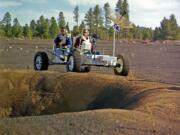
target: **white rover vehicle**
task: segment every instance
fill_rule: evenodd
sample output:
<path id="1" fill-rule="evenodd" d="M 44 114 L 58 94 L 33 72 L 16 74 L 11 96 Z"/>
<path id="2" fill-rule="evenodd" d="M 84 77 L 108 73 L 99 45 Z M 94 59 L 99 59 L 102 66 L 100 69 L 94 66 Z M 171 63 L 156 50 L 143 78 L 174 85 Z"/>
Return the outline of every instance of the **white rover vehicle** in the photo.
<path id="1" fill-rule="evenodd" d="M 48 57 L 47 53 L 45 52 L 37 52 L 34 59 L 34 69 L 37 70 L 47 70 L 49 65 L 59 64 L 63 64 L 66 65 L 66 68 L 68 72 L 90 72 L 91 68 L 91 66 L 108 67 L 112 67 L 114 70 L 115 75 L 127 76 L 129 72 L 129 65 L 127 60 L 123 55 L 119 54 L 120 55 L 115 55 L 115 49 L 116 51 L 115 42 L 115 38 L 116 32 L 120 32 L 120 28 L 118 24 L 120 24 L 124 27 L 125 25 L 128 29 L 131 26 L 129 22 L 122 16 L 124 15 L 118 16 L 118 14 L 120 9 L 116 9 L 116 14 L 114 18 L 112 15 L 112 20 L 114 23 L 114 31 L 113 50 L 113 56 L 105 55 L 101 55 L 98 53 L 92 53 L 91 50 L 91 44 L 85 42 L 83 45 L 78 48 L 74 49 L 75 48 L 68 48 L 62 49 L 58 48 L 54 48 L 53 55 L 52 57 Z M 62 56 L 60 52 L 64 50 L 64 55 Z"/>
<path id="2" fill-rule="evenodd" d="M 127 59 L 122 55 L 113 56 L 105 55 L 101 55 L 98 53 L 91 53 L 91 44 L 85 42 L 83 45 L 78 48 L 75 49 L 71 48 L 63 48 L 65 49 L 55 48 L 53 50 L 52 57 L 49 57 L 47 52 L 37 52 L 34 58 L 34 69 L 39 71 L 44 70 L 48 70 L 48 66 L 53 65 L 58 65 L 56 64 L 65 65 L 68 72 L 90 72 L 91 68 L 91 66 L 106 67 L 112 67 L 114 70 L 115 75 L 127 76 L 129 72 L 129 65 Z M 61 55 L 60 51 L 64 51 L 63 56 Z"/>

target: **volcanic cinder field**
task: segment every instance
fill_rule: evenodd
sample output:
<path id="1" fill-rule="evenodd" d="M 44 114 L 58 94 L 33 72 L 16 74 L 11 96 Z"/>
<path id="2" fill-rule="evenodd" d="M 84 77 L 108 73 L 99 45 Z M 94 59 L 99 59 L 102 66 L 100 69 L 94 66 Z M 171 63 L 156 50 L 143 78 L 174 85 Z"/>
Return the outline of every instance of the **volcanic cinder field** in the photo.
<path id="1" fill-rule="evenodd" d="M 0 42 L 0 135 L 90 135 L 180 135 L 180 58 L 180 42 L 175 42 L 163 43 L 159 42 L 153 43 L 146 43 L 131 41 L 117 41 L 116 53 L 124 54 L 129 60 L 131 74 L 127 77 L 114 76 L 112 68 L 104 68 L 94 67 L 90 73 L 65 73 L 65 66 L 54 66 L 50 67 L 49 71 L 41 72 L 37 72 L 33 71 L 33 58 L 36 52 L 40 50 L 51 50 L 53 43 L 49 40 L 13 40 L 1 39 Z M 97 48 L 101 53 L 108 54 L 112 54 L 112 43 L 109 41 L 99 41 Z"/>

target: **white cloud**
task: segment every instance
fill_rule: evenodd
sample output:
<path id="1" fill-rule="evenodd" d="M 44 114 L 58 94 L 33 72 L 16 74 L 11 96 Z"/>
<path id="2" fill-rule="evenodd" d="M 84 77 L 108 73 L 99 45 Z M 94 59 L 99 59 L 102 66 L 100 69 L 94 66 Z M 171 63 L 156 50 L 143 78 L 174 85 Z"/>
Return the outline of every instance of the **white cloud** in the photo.
<path id="1" fill-rule="evenodd" d="M 0 7 L 3 8 L 12 7 L 21 6 L 23 4 L 21 2 L 13 1 L 0 1 Z"/>
<path id="2" fill-rule="evenodd" d="M 161 0 L 129 0 L 130 5 L 133 10 L 133 8 L 140 9 L 148 10 L 152 10 L 161 9 L 159 10 L 164 9 L 168 9 L 177 8 L 179 6 L 180 2 L 179 0 L 165 0 L 167 1 Z"/>
<path id="3" fill-rule="evenodd" d="M 130 17 L 131 21 L 137 25 L 149 27 L 153 28 L 160 25 L 160 21 L 162 20 L 164 16 L 169 17 L 171 13 L 172 14 L 175 14 L 176 17 L 179 25 L 180 25 L 180 0 L 165 0 L 167 1 L 161 0 L 128 0 L 130 7 Z M 18 17 L 22 24 L 28 23 L 33 19 L 37 20 L 40 16 L 40 15 L 44 15 L 45 17 L 49 18 L 52 16 L 56 16 L 54 17 L 58 18 L 58 13 L 61 11 L 58 9 L 53 9 L 53 7 L 49 7 L 51 8 L 45 11 L 37 11 L 29 9 L 22 11 L 23 10 L 18 10 L 14 12 L 14 17 Z M 92 7 L 99 3 L 102 7 L 104 3 L 109 2 L 113 10 L 117 1 L 118 0 L 66 0 L 72 5 L 79 5 L 80 9 L 80 21 L 84 19 L 84 16 L 86 12 L 84 13 L 81 12 L 81 6 L 83 6 L 83 10 L 86 6 L 88 11 L 89 6 L 91 6 Z M 0 0 L 0 7 L 6 7 L 19 6 L 25 3 L 25 2 L 34 3 L 48 3 L 48 0 L 18 0 L 10 1 Z M 73 17 L 73 9 L 70 11 L 63 11 L 66 19 L 70 24 L 71 29 L 75 23 Z"/>
<path id="4" fill-rule="evenodd" d="M 11 1 L 0 0 L 0 8 L 8 8 L 20 6 L 24 4 L 25 2 L 28 3 L 26 2 L 33 3 L 39 3 L 40 4 L 45 3 L 48 1 L 46 0 L 12 0 L 14 1 L 10 0 Z"/>
<path id="5" fill-rule="evenodd" d="M 95 4 L 103 5 L 107 2 L 108 2 L 112 5 L 110 6 L 113 6 L 114 8 L 116 1 L 112 0 L 114 1 L 110 0 L 98 0 L 100 1 L 96 0 L 66 0 L 72 5 L 85 5 L 83 6 L 92 5 L 97 5 Z"/>
<path id="6" fill-rule="evenodd" d="M 160 25 L 160 21 L 162 20 L 164 16 L 169 17 L 171 13 L 172 14 L 175 14 L 178 22 L 180 25 L 180 13 L 179 15 L 180 9 L 179 10 L 180 5 L 180 1 L 178 0 L 165 0 L 167 1 L 161 0 L 139 0 L 133 1 L 135 0 L 129 0 L 130 6 L 130 15 L 131 21 L 138 25 L 150 27 L 154 27 L 153 28 Z"/>
<path id="7" fill-rule="evenodd" d="M 104 2 L 102 0 L 98 2 L 96 1 L 98 0 L 89 0 L 91 1 L 85 0 L 68 0 L 71 5 L 93 5 L 99 3 L 97 4 Z"/>
<path id="8" fill-rule="evenodd" d="M 169 17 L 171 13 L 172 14 L 175 14 L 178 22 L 180 25 L 180 0 L 165 0 L 167 1 L 161 0 L 128 0 L 130 8 L 130 17 L 131 21 L 138 25 L 149 27 L 153 27 L 153 28 L 160 25 L 160 21 L 162 20 L 164 16 Z M 83 6 L 99 4 L 102 6 L 104 3 L 109 2 L 113 10 L 113 8 L 114 8 L 117 1 L 118 0 L 98 0 L 100 1 L 94 0 L 68 0 L 71 5 L 80 5 L 78 6 L 85 5 Z"/>
<path id="9" fill-rule="evenodd" d="M 36 3 L 46 3 L 48 1 L 46 0 L 16 0 L 19 1 L 23 2 Z"/>

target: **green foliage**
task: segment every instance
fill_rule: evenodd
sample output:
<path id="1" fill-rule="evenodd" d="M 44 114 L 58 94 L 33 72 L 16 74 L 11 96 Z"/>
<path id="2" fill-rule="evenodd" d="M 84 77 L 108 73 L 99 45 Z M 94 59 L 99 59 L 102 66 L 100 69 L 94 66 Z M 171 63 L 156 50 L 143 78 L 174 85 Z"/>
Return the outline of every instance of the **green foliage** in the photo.
<path id="1" fill-rule="evenodd" d="M 12 35 L 11 22 L 12 18 L 11 20 L 11 16 L 9 12 L 6 12 L 3 19 L 2 18 L 2 23 L 4 26 L 4 28 L 5 36 L 10 37 Z"/>
<path id="2" fill-rule="evenodd" d="M 79 30 L 78 26 L 74 26 L 73 28 L 72 35 L 74 36 L 78 36 L 80 34 L 80 30 Z"/>
<path id="3" fill-rule="evenodd" d="M 91 8 L 88 10 L 89 11 L 85 14 L 85 18 L 84 22 L 85 21 L 87 26 L 89 27 L 90 33 L 95 33 L 100 34 L 101 31 L 102 33 L 103 23 L 102 8 L 99 7 L 99 5 L 97 5 L 93 8 L 95 9 Z"/>
<path id="4" fill-rule="evenodd" d="M 32 31 L 28 25 L 29 24 L 25 24 L 25 26 L 23 28 L 23 36 L 31 39 L 32 37 Z"/>
<path id="5" fill-rule="evenodd" d="M 93 26 L 94 28 L 94 15 L 93 10 L 91 7 L 85 15 L 85 21 L 87 26 L 89 27 L 90 33 L 93 33 L 94 29 Z"/>
<path id="6" fill-rule="evenodd" d="M 163 21 L 161 23 L 161 37 L 164 39 L 172 39 L 172 36 L 170 34 L 170 28 L 171 30 L 170 26 L 171 28 L 169 20 L 164 17 Z"/>
<path id="7" fill-rule="evenodd" d="M 79 7 L 77 5 L 74 9 L 73 14 L 74 12 L 74 19 L 77 24 L 78 27 L 79 25 Z"/>
<path id="8" fill-rule="evenodd" d="M 127 0 L 124 0 L 122 4 L 121 11 L 121 15 L 124 16 L 128 21 L 129 19 L 129 6 Z"/>
<path id="9" fill-rule="evenodd" d="M 153 38 L 152 29 L 150 28 L 143 28 L 142 30 L 143 36 L 143 40 L 152 39 Z"/>
<path id="10" fill-rule="evenodd" d="M 100 5 L 96 5 L 94 8 L 94 26 L 97 34 L 98 30 L 98 28 L 102 28 L 103 24 L 102 10 L 99 6 Z"/>
<path id="11" fill-rule="evenodd" d="M 177 35 L 179 35 L 179 29 L 176 19 L 174 15 L 171 15 L 169 19 L 168 19 L 164 17 L 164 18 L 161 23 L 160 30 L 161 38 L 165 40 L 174 40 L 178 39 Z"/>
<path id="12" fill-rule="evenodd" d="M 66 24 L 64 14 L 65 13 L 61 12 L 59 14 L 58 22 L 59 28 L 64 27 L 65 27 Z"/>
<path id="13" fill-rule="evenodd" d="M 180 26 L 177 31 L 178 32 L 176 36 L 175 35 L 176 40 L 180 40 Z"/>
<path id="14" fill-rule="evenodd" d="M 116 9 L 119 15 L 123 16 L 127 19 L 129 20 L 129 5 L 127 0 L 118 0 L 118 2 L 116 4 Z"/>
<path id="15" fill-rule="evenodd" d="M 12 32 L 12 37 L 17 37 L 18 38 L 23 36 L 23 30 L 17 18 L 16 17 L 13 21 Z"/>
<path id="16" fill-rule="evenodd" d="M 109 3 L 105 3 L 104 6 L 105 17 L 104 15 L 105 19 L 105 27 L 108 28 L 110 27 L 111 21 L 110 17 L 111 11 Z"/>
<path id="17" fill-rule="evenodd" d="M 12 15 L 8 12 L 6 12 L 3 19 L 2 18 L 2 23 L 6 25 L 11 25 L 11 19 L 12 21 L 11 16 Z"/>
<path id="18" fill-rule="evenodd" d="M 33 37 L 36 37 L 38 35 L 37 32 L 37 25 L 35 21 L 36 20 L 32 20 L 30 23 L 30 28 L 32 32 Z"/>
<path id="19" fill-rule="evenodd" d="M 54 17 L 52 17 L 50 21 L 49 33 L 51 38 L 55 38 L 57 36 L 58 32 L 59 29 L 56 21 Z"/>
<path id="20" fill-rule="evenodd" d="M 153 39 L 154 40 L 160 40 L 161 38 L 161 33 L 160 28 L 158 28 L 156 27 L 154 32 Z"/>
<path id="21" fill-rule="evenodd" d="M 36 27 L 37 32 L 37 36 L 41 37 L 42 38 L 48 38 L 49 36 L 49 26 L 48 21 L 43 17 L 45 16 L 41 16 L 37 22 L 37 29 Z"/>
<path id="22" fill-rule="evenodd" d="M 113 36 L 114 30 L 112 26 L 108 31 L 109 36 L 109 40 L 113 38 Z"/>
<path id="23" fill-rule="evenodd" d="M 1 20 L 0 23 L 0 37 L 4 37 L 5 35 L 4 26 Z"/>
<path id="24" fill-rule="evenodd" d="M 117 12 L 116 10 L 117 13 L 118 11 L 119 15 L 123 15 L 121 13 L 122 7 L 122 0 L 118 0 L 118 2 L 116 4 L 116 8 Z"/>
<path id="25" fill-rule="evenodd" d="M 4 37 L 5 36 L 5 32 L 1 27 L 0 29 L 0 37 Z"/>
<path id="26" fill-rule="evenodd" d="M 112 18 L 112 19 L 115 23 L 119 24 L 120 28 L 121 26 L 121 31 L 119 37 L 124 38 L 128 38 L 133 36 L 133 34 L 128 32 L 130 32 L 131 24 L 130 26 L 129 15 L 129 5 L 127 0 L 118 0 L 117 4 L 116 5 L 116 14 L 117 14 L 116 18 Z"/>
<path id="27" fill-rule="evenodd" d="M 130 23 L 129 18 L 129 7 L 128 0 L 117 0 L 116 6 L 116 10 L 117 14 L 113 16 L 111 12 L 111 8 L 109 3 L 105 3 L 103 7 L 96 5 L 88 10 L 85 15 L 84 20 L 79 25 L 79 8 L 80 7 L 76 6 L 73 11 L 74 15 L 74 21 L 76 22 L 76 26 L 73 27 L 72 34 L 74 36 L 81 34 L 83 29 L 87 27 L 90 31 L 90 34 L 97 33 L 101 39 L 113 39 L 113 32 L 114 30 L 110 23 L 113 22 L 121 26 L 121 30 L 118 34 L 116 32 L 117 38 L 121 39 L 125 38 L 129 39 L 152 40 L 180 40 L 180 28 L 177 23 L 175 15 L 171 15 L 169 18 L 165 18 L 161 21 L 160 26 L 154 29 L 137 26 Z M 65 21 L 64 12 L 59 12 L 59 16 L 57 20 L 53 16 L 50 20 L 43 17 L 42 15 L 37 21 L 33 20 L 29 23 L 29 27 L 28 24 L 22 27 L 19 22 L 17 18 L 15 18 L 12 26 L 11 23 L 12 20 L 10 12 L 6 12 L 2 20 L 0 20 L 0 37 L 25 37 L 30 38 L 34 37 L 47 38 L 54 38 L 58 34 L 59 28 L 64 27 L 68 28 L 67 29 L 70 33 L 69 23 Z"/>
<path id="28" fill-rule="evenodd" d="M 85 25 L 84 21 L 82 21 L 79 27 L 79 31 L 82 32 L 83 30 L 84 28 L 85 30 Z"/>

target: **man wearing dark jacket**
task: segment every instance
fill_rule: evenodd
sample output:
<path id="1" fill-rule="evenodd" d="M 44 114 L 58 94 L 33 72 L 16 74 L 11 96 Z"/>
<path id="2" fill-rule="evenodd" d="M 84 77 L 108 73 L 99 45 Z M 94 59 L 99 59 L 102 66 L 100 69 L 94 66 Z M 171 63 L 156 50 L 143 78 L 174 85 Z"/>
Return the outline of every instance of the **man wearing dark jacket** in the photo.
<path id="1" fill-rule="evenodd" d="M 68 52 L 69 54 L 72 47 L 72 41 L 71 37 L 68 33 L 66 29 L 63 27 L 62 27 L 60 32 L 54 40 L 54 46 L 53 50 L 56 56 L 59 56 L 63 61 L 64 59 L 64 55 L 67 55 Z"/>
<path id="2" fill-rule="evenodd" d="M 54 41 L 56 49 L 57 48 L 63 48 L 69 46 L 67 45 L 72 45 L 72 43 L 70 35 L 69 36 L 67 30 L 63 27 L 62 27 L 59 36 L 58 34 Z"/>

